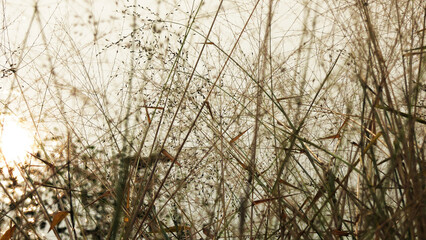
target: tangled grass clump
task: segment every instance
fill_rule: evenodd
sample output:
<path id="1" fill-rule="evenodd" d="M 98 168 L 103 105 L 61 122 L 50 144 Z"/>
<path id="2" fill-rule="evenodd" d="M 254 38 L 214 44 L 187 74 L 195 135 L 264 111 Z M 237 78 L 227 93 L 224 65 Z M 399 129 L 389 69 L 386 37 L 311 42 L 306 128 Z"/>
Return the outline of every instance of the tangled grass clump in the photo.
<path id="1" fill-rule="evenodd" d="M 2 113 L 26 118 L 34 130 L 37 150 L 27 155 L 28 164 L 7 164 L 16 168 L 2 167 L 0 179 L 0 223 L 3 239 L 145 239 L 426 239 L 425 110 L 426 88 L 425 63 L 426 5 L 421 0 L 273 1 L 200 1 L 178 4 L 173 1 L 106 3 L 96 1 L 81 3 L 60 2 L 54 7 L 41 1 L 20 5 L 3 1 L 3 12 L 0 65 Z M 15 161 L 0 154 L 1 161 L 11 163 Z"/>

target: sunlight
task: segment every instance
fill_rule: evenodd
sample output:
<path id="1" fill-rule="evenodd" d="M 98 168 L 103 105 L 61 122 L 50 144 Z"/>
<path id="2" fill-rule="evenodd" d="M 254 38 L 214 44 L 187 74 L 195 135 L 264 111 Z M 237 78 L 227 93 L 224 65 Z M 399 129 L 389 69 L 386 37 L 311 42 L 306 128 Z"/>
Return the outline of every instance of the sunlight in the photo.
<path id="1" fill-rule="evenodd" d="M 3 116 L 1 120 L 0 144 L 0 148 L 5 160 L 8 162 L 14 161 L 17 163 L 21 163 L 25 162 L 28 152 L 31 151 L 34 144 L 34 139 L 30 132 L 29 128 L 25 127 L 25 125 L 17 119 L 10 116 Z"/>

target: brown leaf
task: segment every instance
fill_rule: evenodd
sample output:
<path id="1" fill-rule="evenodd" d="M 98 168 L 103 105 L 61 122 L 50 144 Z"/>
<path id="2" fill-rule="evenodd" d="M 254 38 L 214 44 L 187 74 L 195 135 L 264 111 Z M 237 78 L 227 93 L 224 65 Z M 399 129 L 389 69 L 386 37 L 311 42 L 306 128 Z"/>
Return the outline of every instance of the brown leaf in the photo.
<path id="1" fill-rule="evenodd" d="M 339 129 L 338 132 L 339 135 L 340 133 L 345 125 L 346 125 L 349 119 L 349 117 L 346 117 L 343 123 Z"/>
<path id="2" fill-rule="evenodd" d="M 105 192 L 96 199 L 87 205 L 86 207 L 89 206 L 103 198 L 111 195 L 111 192 L 108 190 Z"/>
<path id="3" fill-rule="evenodd" d="M 216 44 L 210 41 L 205 41 L 207 42 L 200 42 L 196 44 L 200 44 L 211 45 L 215 45 Z"/>
<path id="4" fill-rule="evenodd" d="M 182 166 L 177 162 L 175 160 L 173 156 L 164 149 L 162 149 L 161 152 L 163 155 L 171 161 L 176 163 L 180 168 Z"/>
<path id="5" fill-rule="evenodd" d="M 30 155 L 39 160 L 48 166 L 53 169 L 55 168 L 54 165 L 43 159 L 37 154 L 34 154 L 30 153 Z"/>
<path id="6" fill-rule="evenodd" d="M 248 170 L 250 169 L 249 166 L 248 166 L 241 161 L 243 160 L 240 160 L 238 156 L 237 156 L 233 153 L 231 151 L 231 154 L 233 157 L 238 163 L 239 164 L 241 165 L 243 169 Z"/>
<path id="7" fill-rule="evenodd" d="M 301 190 L 301 189 L 297 187 L 282 179 L 279 179 L 279 182 L 283 184 L 299 190 Z"/>
<path id="8" fill-rule="evenodd" d="M 409 56 L 418 54 L 422 54 L 426 53 L 425 51 L 421 51 L 426 49 L 426 46 L 420 46 L 422 47 L 418 47 L 407 50 L 404 51 L 408 53 L 403 54 L 403 56 Z"/>
<path id="9" fill-rule="evenodd" d="M 231 144 L 239 139 L 243 134 L 247 132 L 250 128 L 248 128 L 248 129 L 238 135 L 232 139 L 231 140 L 229 143 Z"/>
<path id="10" fill-rule="evenodd" d="M 276 197 L 274 198 L 270 198 L 257 200 L 253 201 L 253 205 L 255 205 L 271 201 L 278 199 L 280 197 Z"/>
<path id="11" fill-rule="evenodd" d="M 161 107 L 156 107 L 146 106 L 147 105 L 143 106 L 143 107 L 151 109 L 163 110 L 165 108 Z"/>
<path id="12" fill-rule="evenodd" d="M 324 189 L 322 186 L 321 188 L 317 190 L 319 191 L 317 193 L 312 200 L 311 202 L 310 200 L 310 204 L 305 211 L 306 212 L 308 212 L 322 196 L 324 193 Z M 305 205 L 305 204 L 309 202 L 309 198 L 307 198 L 304 202 L 300 208 L 301 210 Z"/>
<path id="13" fill-rule="evenodd" d="M 16 228 L 16 225 L 14 225 L 14 226 L 7 230 L 3 235 L 0 240 L 7 240 L 11 239 L 12 236 Z"/>
<path id="14" fill-rule="evenodd" d="M 291 96 L 285 97 L 277 98 L 278 101 L 287 100 L 288 99 L 299 98 L 304 96 L 306 95 L 299 95 L 295 96 Z"/>
<path id="15" fill-rule="evenodd" d="M 148 109 L 146 106 L 145 108 L 147 119 L 149 124 L 151 124 L 151 119 L 149 114 Z"/>
<path id="16" fill-rule="evenodd" d="M 210 105 L 208 101 L 206 101 L 206 106 L 213 120 L 214 120 L 213 113 Z"/>
<path id="17" fill-rule="evenodd" d="M 69 213 L 68 211 L 58 211 L 53 214 L 53 220 L 52 220 L 50 228 L 48 232 L 49 232 L 65 218 Z"/>
<path id="18" fill-rule="evenodd" d="M 348 236 L 349 234 L 349 232 L 347 231 L 343 231 L 335 229 L 334 229 L 331 231 L 333 235 L 340 236 Z"/>
<path id="19" fill-rule="evenodd" d="M 339 135 L 341 134 L 337 134 L 333 135 L 321 138 L 319 140 L 334 139 L 342 137 Z"/>

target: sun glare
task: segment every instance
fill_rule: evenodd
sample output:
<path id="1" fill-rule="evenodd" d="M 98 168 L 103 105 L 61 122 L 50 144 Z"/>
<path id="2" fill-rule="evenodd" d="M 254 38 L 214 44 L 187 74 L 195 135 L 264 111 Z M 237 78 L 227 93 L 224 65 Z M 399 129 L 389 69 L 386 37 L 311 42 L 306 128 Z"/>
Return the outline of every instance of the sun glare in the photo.
<path id="1" fill-rule="evenodd" d="M 4 158 L 7 162 L 15 161 L 16 163 L 20 163 L 25 162 L 28 154 L 31 150 L 34 144 L 34 139 L 30 132 L 31 132 L 24 124 L 17 119 L 10 116 L 4 116 L 1 118 L 0 147 L 1 151 Z"/>

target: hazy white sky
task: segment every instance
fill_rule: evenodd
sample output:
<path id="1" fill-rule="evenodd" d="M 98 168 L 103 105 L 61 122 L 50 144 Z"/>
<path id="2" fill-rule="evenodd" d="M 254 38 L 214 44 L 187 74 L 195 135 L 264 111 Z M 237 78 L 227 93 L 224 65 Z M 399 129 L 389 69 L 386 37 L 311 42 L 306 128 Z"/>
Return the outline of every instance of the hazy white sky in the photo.
<path id="1" fill-rule="evenodd" d="M 138 1 L 135 7 L 131 1 L 26 1 L 2 1 L 2 18 L 3 30 L 0 48 L 3 53 L 0 57 L 0 67 L 10 69 L 9 64 L 19 64 L 17 78 L 9 74 L 0 84 L 0 97 L 5 111 L 28 119 L 33 118 L 40 131 L 49 134 L 64 134 L 61 130 L 56 133 L 54 127 L 59 128 L 67 125 L 87 140 L 99 141 L 106 130 L 105 117 L 117 120 L 125 117 L 129 74 L 131 63 L 138 67 L 132 93 L 141 93 L 131 111 L 145 104 L 154 104 L 157 95 L 150 96 L 167 77 L 167 69 L 171 69 L 173 55 L 179 50 L 189 18 L 195 14 L 200 1 Z M 327 71 L 339 48 L 339 34 L 329 32 L 338 30 L 339 26 L 331 24 L 330 14 L 324 1 L 295 1 L 274 1 L 271 40 L 272 63 L 274 74 L 282 75 L 281 88 L 285 89 L 291 86 L 285 80 L 303 73 L 298 69 L 309 68 L 306 78 L 312 80 L 303 91 L 316 91 L 315 79 L 321 79 Z M 197 69 L 198 74 L 214 79 L 224 64 L 226 58 L 217 48 L 229 54 L 242 28 L 252 13 L 256 1 L 224 1 L 209 39 L 218 46 L 207 45 L 202 62 Z M 232 56 L 252 74 L 257 75 L 256 62 L 264 36 L 269 1 L 260 0 Z M 193 66 L 209 29 L 219 1 L 207 1 L 200 9 L 184 50 L 189 69 Z M 138 56 L 139 60 L 132 60 L 131 45 L 133 40 L 131 36 L 133 16 L 135 16 L 137 32 L 135 39 L 140 41 L 135 50 L 157 54 L 149 64 L 144 62 L 145 57 Z M 228 67 L 223 76 L 229 88 L 238 83 L 240 89 L 246 89 L 251 83 L 245 79 L 236 80 L 239 74 L 233 67 Z M 298 59 L 298 52 L 300 48 L 309 49 L 310 54 Z M 202 91 L 208 91 L 208 87 L 201 86 Z M 138 79 L 152 79 L 150 83 Z M 164 23 L 152 23 L 161 19 Z M 155 33 L 157 27 L 162 31 Z"/>

